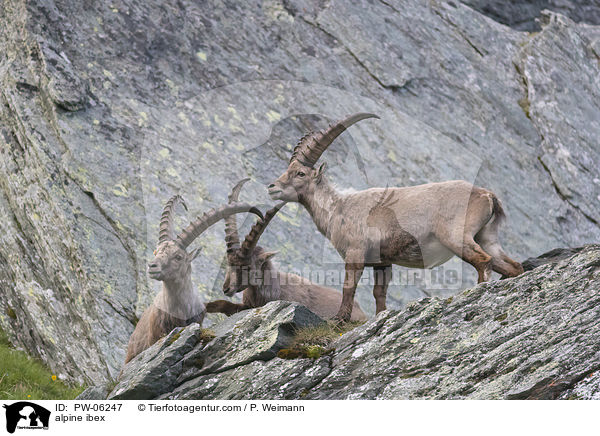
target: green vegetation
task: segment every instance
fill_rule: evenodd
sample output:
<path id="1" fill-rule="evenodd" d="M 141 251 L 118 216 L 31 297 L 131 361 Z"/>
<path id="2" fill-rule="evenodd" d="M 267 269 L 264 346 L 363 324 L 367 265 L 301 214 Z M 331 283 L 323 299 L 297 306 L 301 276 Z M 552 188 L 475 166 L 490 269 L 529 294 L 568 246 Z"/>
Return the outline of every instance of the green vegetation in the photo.
<path id="1" fill-rule="evenodd" d="M 73 399 L 83 391 L 83 387 L 71 387 L 58 380 L 55 375 L 40 362 L 30 357 L 24 352 L 16 350 L 10 344 L 4 332 L 0 330 L 0 399 L 13 400 Z"/>
<path id="2" fill-rule="evenodd" d="M 315 327 L 310 327 L 297 330 L 292 344 L 289 348 L 283 349 L 278 352 L 278 357 L 285 359 L 308 358 L 316 359 L 331 352 L 330 345 L 337 339 L 345 333 L 363 324 L 363 322 L 354 321 L 356 322 L 336 323 L 331 321 Z"/>
<path id="3" fill-rule="evenodd" d="M 205 345 L 211 341 L 216 337 L 215 333 L 211 329 L 203 328 L 200 333 L 200 338 L 199 336 L 200 342 L 204 345 Z"/>

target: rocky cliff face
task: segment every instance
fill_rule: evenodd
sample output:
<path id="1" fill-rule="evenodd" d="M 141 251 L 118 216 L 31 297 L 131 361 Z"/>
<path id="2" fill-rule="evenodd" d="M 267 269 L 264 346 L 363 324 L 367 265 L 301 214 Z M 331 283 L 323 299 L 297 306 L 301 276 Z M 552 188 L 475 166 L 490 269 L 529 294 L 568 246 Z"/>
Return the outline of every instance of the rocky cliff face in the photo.
<path id="1" fill-rule="evenodd" d="M 195 213 L 224 202 L 229 187 L 248 174 L 254 180 L 241 199 L 268 203 L 264 186 L 284 169 L 291 147 L 304 132 L 354 111 L 369 111 L 381 115 L 381 121 L 360 123 L 340 138 L 327 154 L 330 178 L 342 187 L 405 185 L 459 178 L 487 187 L 499 195 L 510 217 L 502 237 L 507 251 L 520 260 L 558 246 L 574 246 L 598 240 L 600 233 L 599 124 L 600 28 L 551 13 L 543 14 L 539 33 L 532 34 L 511 29 L 458 2 L 393 1 L 325 2 L 314 0 L 247 2 L 221 1 L 165 3 L 161 1 L 97 3 L 6 0 L 0 12 L 0 324 L 14 342 L 45 361 L 57 374 L 72 380 L 94 383 L 116 377 L 124 358 L 126 343 L 135 323 L 159 287 L 145 275 L 145 265 L 154 247 L 162 202 L 179 191 Z M 340 269 L 339 259 L 302 209 L 288 205 L 264 237 L 264 246 L 280 250 L 281 268 L 290 270 Z M 223 227 L 219 224 L 196 242 L 204 247 L 203 255 L 194 265 L 194 282 L 206 300 L 220 296 Z M 410 282 L 393 285 L 387 298 L 392 309 L 425 295 L 426 285 Z M 445 265 L 459 272 L 460 281 L 426 292 L 445 298 L 474 283 L 471 270 L 457 262 Z M 357 296 L 367 313 L 375 310 L 368 286 L 360 286 Z M 396 277 L 407 270 L 395 268 Z"/>
<path id="2" fill-rule="evenodd" d="M 143 399 L 345 399 L 516 399 L 600 398 L 600 347 L 598 343 L 600 308 L 600 245 L 583 247 L 577 254 L 554 260 L 516 278 L 479 285 L 447 299 L 431 298 L 410 303 L 404 311 L 386 311 L 336 340 L 319 357 L 288 360 L 277 357 L 278 351 L 290 346 L 294 331 L 324 322 L 305 308 L 289 302 L 273 302 L 261 308 L 240 313 L 215 327 L 216 337 L 207 343 L 198 325 L 175 331 L 130 362 L 112 393 L 98 386 L 83 393 L 82 398 Z"/>
<path id="3" fill-rule="evenodd" d="M 505 24 L 515 29 L 527 31 L 539 31 L 541 27 L 539 18 L 543 10 L 548 10 L 562 14 L 577 22 L 592 24 L 596 25 L 600 24 L 600 5 L 597 1 L 579 0 L 530 0 L 526 1 L 518 0 L 459 0 L 463 3 L 477 10 L 498 22 Z"/>

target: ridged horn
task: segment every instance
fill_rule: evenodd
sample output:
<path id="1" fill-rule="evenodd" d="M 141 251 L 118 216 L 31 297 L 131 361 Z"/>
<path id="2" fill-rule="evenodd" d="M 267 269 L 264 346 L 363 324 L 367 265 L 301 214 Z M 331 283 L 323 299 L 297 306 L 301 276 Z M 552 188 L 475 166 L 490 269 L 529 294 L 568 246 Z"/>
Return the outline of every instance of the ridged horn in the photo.
<path id="1" fill-rule="evenodd" d="M 328 128 L 318 132 L 312 132 L 302 137 L 298 144 L 294 149 L 290 162 L 297 160 L 302 164 L 310 167 L 314 166 L 322 154 L 335 139 L 350 126 L 361 120 L 369 118 L 375 118 L 379 119 L 379 116 L 369 113 L 357 113 L 335 123 Z"/>
<path id="2" fill-rule="evenodd" d="M 173 211 L 179 202 L 184 208 L 187 212 L 187 206 L 183 198 L 179 195 L 175 195 L 168 200 L 163 210 L 161 217 L 159 228 L 159 244 L 166 241 L 172 240 L 174 239 L 173 230 Z"/>
<path id="3" fill-rule="evenodd" d="M 272 219 L 278 212 L 287 202 L 281 202 L 266 212 L 263 220 L 255 223 L 252 227 L 250 231 L 245 238 L 244 242 L 242 244 L 240 252 L 243 258 L 247 257 L 255 248 L 262 234 Z"/>
<path id="4" fill-rule="evenodd" d="M 228 254 L 240 248 L 240 243 L 236 216 L 235 214 L 225 218 L 225 240 Z M 241 189 L 246 182 L 250 180 L 249 178 L 245 178 L 237 183 L 232 190 L 228 197 L 229 204 L 238 202 Z"/>
<path id="5" fill-rule="evenodd" d="M 186 227 L 177 237 L 177 242 L 181 247 L 185 249 L 201 234 L 212 225 L 223 219 L 228 217 L 233 214 L 245 212 L 254 213 L 262 219 L 264 218 L 261 212 L 255 207 L 246 203 L 233 203 L 214 209 L 212 209 L 200 216 Z"/>

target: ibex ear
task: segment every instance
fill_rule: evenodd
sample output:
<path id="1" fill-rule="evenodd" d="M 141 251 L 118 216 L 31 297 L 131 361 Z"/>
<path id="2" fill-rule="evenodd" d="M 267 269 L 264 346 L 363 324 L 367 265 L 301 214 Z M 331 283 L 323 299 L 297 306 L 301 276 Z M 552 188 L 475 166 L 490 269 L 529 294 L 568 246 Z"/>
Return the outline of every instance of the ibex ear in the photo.
<path id="1" fill-rule="evenodd" d="M 193 251 L 190 255 L 190 261 L 193 261 L 199 255 L 202 250 L 202 247 L 199 248 Z"/>
<path id="2" fill-rule="evenodd" d="M 322 176 L 327 168 L 327 164 L 328 163 L 324 162 L 319 166 L 314 177 L 315 177 L 317 183 L 321 182 Z"/>
<path id="3" fill-rule="evenodd" d="M 272 251 L 268 252 L 263 252 L 258 255 L 258 260 L 261 267 L 263 266 L 265 262 L 269 260 L 279 252 L 277 251 Z"/>

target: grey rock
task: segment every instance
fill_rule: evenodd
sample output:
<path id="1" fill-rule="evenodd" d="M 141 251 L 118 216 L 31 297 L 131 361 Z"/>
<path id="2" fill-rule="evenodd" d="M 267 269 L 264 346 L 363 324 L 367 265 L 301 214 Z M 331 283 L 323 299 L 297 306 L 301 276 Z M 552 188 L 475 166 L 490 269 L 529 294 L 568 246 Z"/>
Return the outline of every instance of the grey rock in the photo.
<path id="1" fill-rule="evenodd" d="M 295 303 L 276 301 L 262 307 L 240 312 L 214 328 L 215 338 L 206 344 L 201 339 L 201 328 L 197 325 L 174 330 L 162 340 L 143 352 L 126 365 L 115 388 L 109 395 L 109 399 L 147 399 L 170 393 L 173 387 L 192 379 L 203 379 L 202 375 L 226 372 L 239 367 L 273 359 L 279 350 L 290 346 L 296 329 L 321 325 L 323 320 L 306 308 Z"/>
<path id="2" fill-rule="evenodd" d="M 379 113 L 382 120 L 358 124 L 342 135 L 325 155 L 331 179 L 341 187 L 398 186 L 461 178 L 495 191 L 510 217 L 500 236 L 508 254 L 520 260 L 557 247 L 574 247 L 599 240 L 598 120 L 600 31 L 594 26 L 549 13 L 544 15 L 538 35 L 511 29 L 459 2 L 397 1 L 323 2 L 315 0 L 265 1 L 259 5 L 236 1 L 182 2 L 167 8 L 158 1 L 87 4 L 62 0 L 6 0 L 0 10 L 0 199 L 0 325 L 13 342 L 45 362 L 56 374 L 81 383 L 98 386 L 117 378 L 124 360 L 126 345 L 136 321 L 160 287 L 148 279 L 144 268 L 155 246 L 162 203 L 177 191 L 185 197 L 192 213 L 176 222 L 179 227 L 204 210 L 226 201 L 229 188 L 243 176 L 253 178 L 241 199 L 270 205 L 264 185 L 284 171 L 292 146 L 306 130 L 359 110 Z M 260 243 L 277 251 L 282 270 L 341 273 L 344 265 L 303 209 L 290 204 L 276 217 Z M 455 260 L 433 271 L 457 279 L 433 286 L 424 272 L 394 267 L 395 281 L 389 290 L 388 307 L 395 310 L 427 295 L 446 298 L 475 284 L 472 268 Z M 219 223 L 196 242 L 205 249 L 193 267 L 193 280 L 205 300 L 222 298 L 223 225 Z M 370 285 L 362 284 L 356 297 L 367 314 L 375 313 Z M 587 5 L 577 2 L 567 6 L 572 19 L 587 13 Z M 248 218 L 241 229 L 246 231 L 255 218 Z M 204 322 L 208 325 L 221 320 L 213 315 Z M 328 284 L 342 289 L 338 279 Z"/>
<path id="3" fill-rule="evenodd" d="M 600 371 L 597 370 L 588 374 L 584 374 L 583 378 L 575 384 L 573 388 L 566 391 L 560 396 L 560 399 L 581 400 L 600 400 Z"/>
<path id="4" fill-rule="evenodd" d="M 192 349 L 180 339 L 193 336 L 194 326 L 181 331 L 181 337 L 167 346 L 156 344 L 125 368 L 122 379 L 109 398 L 212 399 L 512 399 L 598 398 L 600 390 L 600 345 L 597 340 L 600 330 L 597 320 L 600 315 L 600 244 L 580 248 L 573 256 L 543 265 L 516 278 L 482 284 L 444 300 L 435 297 L 413 302 L 403 311 L 383 311 L 375 318 L 345 334 L 331 345 L 332 351 L 317 359 L 285 360 L 274 356 L 277 349 L 289 345 L 288 326 L 312 325 L 319 320 L 306 309 L 293 303 L 273 302 L 263 308 L 248 311 L 219 327 L 220 335 L 205 346 L 195 345 Z"/>
<path id="5" fill-rule="evenodd" d="M 523 269 L 526 271 L 532 270 L 540 266 L 550 263 L 555 263 L 561 260 L 566 259 L 581 251 L 585 247 L 579 247 L 575 248 L 571 248 L 563 249 L 560 248 L 551 250 L 537 257 L 529 258 L 522 262 Z"/>
<path id="6" fill-rule="evenodd" d="M 92 386 L 87 388 L 80 394 L 74 399 L 78 400 L 102 400 L 106 399 L 109 393 L 109 385 L 100 385 L 98 386 Z"/>
<path id="7" fill-rule="evenodd" d="M 109 395 L 110 399 L 139 399 L 152 398 L 160 394 L 174 384 L 183 369 L 182 358 L 201 342 L 201 328 L 197 323 L 185 328 L 177 328 L 149 348 L 145 350 L 129 362 L 123 369 L 117 384 Z"/>
<path id="8" fill-rule="evenodd" d="M 600 4 L 594 0 L 531 0 L 527 1 L 517 0 L 460 0 L 461 2 L 470 6 L 500 23 L 505 24 L 515 29 L 525 31 L 536 31 L 540 30 L 539 18 L 544 10 L 548 10 L 559 13 L 568 17 L 577 22 L 582 22 L 596 25 L 600 24 Z"/>
<path id="9" fill-rule="evenodd" d="M 556 398 L 580 379 L 599 368 L 600 349 L 593 338 L 598 334 L 599 296 L 596 290 L 600 279 L 600 246 L 593 246 L 566 260 L 540 267 L 517 278 L 484 284 L 457 295 L 450 301 L 435 299 L 411 303 L 403 313 L 382 315 L 375 325 L 367 325 L 343 337 L 336 346 L 332 373 L 310 392 L 307 398 L 427 398 L 431 399 L 470 398 L 479 399 Z M 378 368 L 375 373 L 368 368 Z M 351 388 L 342 388 L 349 383 Z"/>

